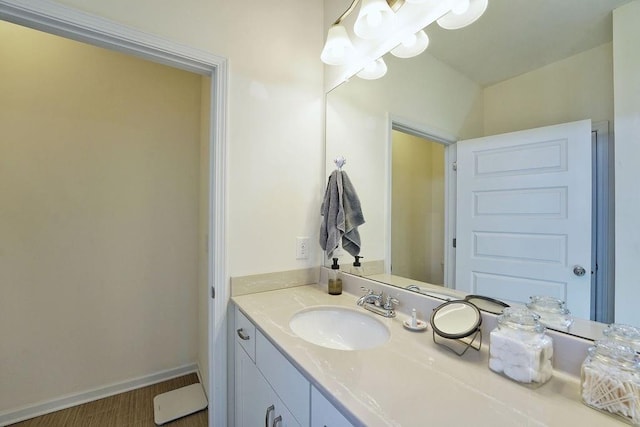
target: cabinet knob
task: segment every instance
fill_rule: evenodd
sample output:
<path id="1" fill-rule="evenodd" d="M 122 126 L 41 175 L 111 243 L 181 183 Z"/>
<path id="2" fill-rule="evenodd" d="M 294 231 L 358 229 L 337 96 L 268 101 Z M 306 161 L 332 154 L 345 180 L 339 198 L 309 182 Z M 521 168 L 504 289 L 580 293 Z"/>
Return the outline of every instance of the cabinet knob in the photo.
<path id="1" fill-rule="evenodd" d="M 279 416 L 274 419 L 272 425 L 272 427 L 276 427 L 279 423 L 281 426 L 282 422 L 282 416 L 279 415 Z"/>
<path id="2" fill-rule="evenodd" d="M 241 328 L 237 330 L 237 335 L 243 340 L 249 340 L 250 338 L 250 336 L 244 332 L 243 328 Z"/>
<path id="3" fill-rule="evenodd" d="M 269 421 L 271 413 L 275 410 L 275 409 L 274 405 L 270 405 L 266 410 L 265 417 L 265 427 L 269 427 Z"/>

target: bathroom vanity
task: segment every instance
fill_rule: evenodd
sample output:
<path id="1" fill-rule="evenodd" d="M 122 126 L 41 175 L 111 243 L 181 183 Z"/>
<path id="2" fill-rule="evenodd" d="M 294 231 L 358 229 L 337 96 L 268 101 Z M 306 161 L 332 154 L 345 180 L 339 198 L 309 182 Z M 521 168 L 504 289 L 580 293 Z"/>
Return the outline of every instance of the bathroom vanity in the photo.
<path id="1" fill-rule="evenodd" d="M 352 425 L 324 397 L 310 382 L 264 335 L 237 307 L 235 313 L 235 323 L 236 327 L 235 348 L 236 426 L 254 426 L 261 425 L 277 427 L 312 426 L 348 426 Z"/>
<path id="2" fill-rule="evenodd" d="M 424 320 L 441 301 L 422 296 L 416 301 L 409 291 L 394 295 L 400 300 L 397 317 L 385 318 L 358 307 L 355 303 L 360 296 L 359 282 L 346 283 L 344 294 L 337 296 L 327 295 L 326 285 L 310 285 L 233 297 L 235 308 L 235 417 L 237 426 L 372 426 L 456 426 L 479 425 L 505 426 L 526 425 L 563 426 L 567 425 L 592 426 L 625 425 L 614 418 L 587 407 L 580 400 L 576 368 L 587 353 L 584 342 L 569 356 L 559 354 L 552 379 L 539 388 L 531 389 L 492 372 L 488 367 L 488 331 L 484 330 L 485 338 L 481 351 L 469 351 L 461 358 L 433 343 L 430 326 L 425 332 L 411 332 L 401 326 L 413 307 L 418 306 L 418 316 Z M 382 323 L 389 332 L 389 339 L 372 348 L 361 350 L 338 350 L 310 343 L 294 333 L 290 326 L 291 319 L 299 312 L 323 305 L 357 311 Z M 487 317 L 484 328 L 490 328 L 496 323 Z M 567 352 L 567 344 L 556 347 L 557 352 Z"/>

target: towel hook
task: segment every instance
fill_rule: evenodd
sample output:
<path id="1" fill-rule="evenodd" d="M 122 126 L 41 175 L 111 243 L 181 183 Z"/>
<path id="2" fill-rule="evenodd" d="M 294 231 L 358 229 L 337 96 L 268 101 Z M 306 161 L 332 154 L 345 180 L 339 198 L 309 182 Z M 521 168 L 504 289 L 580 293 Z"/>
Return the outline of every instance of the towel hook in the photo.
<path id="1" fill-rule="evenodd" d="M 342 168 L 346 163 L 346 159 L 342 156 L 340 156 L 336 158 L 335 157 L 334 162 L 338 170 L 342 170 Z"/>

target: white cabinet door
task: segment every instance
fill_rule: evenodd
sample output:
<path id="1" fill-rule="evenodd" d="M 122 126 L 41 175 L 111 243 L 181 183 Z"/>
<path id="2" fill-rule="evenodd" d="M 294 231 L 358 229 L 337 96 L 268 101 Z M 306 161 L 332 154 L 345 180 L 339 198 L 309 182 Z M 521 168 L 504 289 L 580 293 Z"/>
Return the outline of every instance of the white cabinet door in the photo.
<path id="1" fill-rule="evenodd" d="M 591 121 L 576 122 L 463 141 L 457 143 L 457 209 L 456 288 L 469 293 L 480 294 L 510 301 L 527 302 L 530 295 L 547 295 L 565 300 L 572 313 L 578 317 L 589 318 L 591 301 Z"/>
<path id="2" fill-rule="evenodd" d="M 275 346 L 265 338 L 263 334 L 256 330 L 256 365 L 272 388 L 286 405 L 291 412 L 302 425 L 309 425 L 310 399 L 310 383 L 283 355 Z"/>
<path id="3" fill-rule="evenodd" d="M 236 340 L 235 373 L 235 384 L 236 388 L 235 405 L 236 427 L 301 427 L 275 393 L 253 362 Z"/>
<path id="4" fill-rule="evenodd" d="M 311 427 L 354 427 L 329 401 L 328 401 L 313 385 L 311 388 Z"/>

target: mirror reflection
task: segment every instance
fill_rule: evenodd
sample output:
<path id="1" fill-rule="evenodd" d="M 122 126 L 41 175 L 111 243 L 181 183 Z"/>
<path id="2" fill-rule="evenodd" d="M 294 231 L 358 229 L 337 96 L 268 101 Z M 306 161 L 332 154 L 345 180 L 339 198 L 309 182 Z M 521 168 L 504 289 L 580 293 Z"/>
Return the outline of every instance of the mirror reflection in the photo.
<path id="1" fill-rule="evenodd" d="M 444 191 L 444 144 L 393 130 L 391 142 L 391 270 L 395 275 L 433 284 L 444 285 L 444 212 L 445 208 Z"/>
<path id="2" fill-rule="evenodd" d="M 611 11 L 629 1 L 567 1 L 559 11 L 558 2 L 544 1 L 544 5 L 512 0 L 491 0 L 484 16 L 472 26 L 455 32 L 427 27 L 431 43 L 426 52 L 415 58 L 399 59 L 387 54 L 388 74 L 381 79 L 370 81 L 353 78 L 327 94 L 326 163 L 327 174 L 334 170 L 333 159 L 343 155 L 347 160 L 345 167 L 360 197 L 366 222 L 360 229 L 364 275 L 400 287 L 413 287 L 442 299 L 461 298 L 466 294 L 456 291 L 455 268 L 456 251 L 449 237 L 455 236 L 455 172 L 451 168 L 455 158 L 457 141 L 586 119 L 591 119 L 593 125 L 604 126 L 604 137 L 608 136 L 613 122 L 613 55 Z M 588 337 L 600 336 L 598 324 L 576 322 L 569 332 Z M 610 288 L 608 315 L 603 307 L 579 317 L 614 321 Z M 611 212 L 613 199 L 593 202 L 601 214 Z M 612 243 L 611 224 L 605 222 L 599 236 Z M 346 253 L 339 257 L 342 270 L 348 272 L 353 261 Z M 612 270 L 614 258 L 610 255 L 601 265 Z M 610 282 L 612 272 L 604 272 L 602 282 Z"/>

